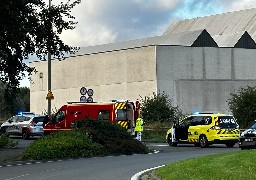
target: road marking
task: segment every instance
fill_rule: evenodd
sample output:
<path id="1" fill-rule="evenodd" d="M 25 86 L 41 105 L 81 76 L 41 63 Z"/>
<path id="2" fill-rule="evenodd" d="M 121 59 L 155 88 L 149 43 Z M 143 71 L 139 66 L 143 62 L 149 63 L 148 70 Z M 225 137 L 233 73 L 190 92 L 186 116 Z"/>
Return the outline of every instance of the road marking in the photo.
<path id="1" fill-rule="evenodd" d="M 158 168 L 164 167 L 166 165 L 162 165 L 158 166 L 144 170 L 139 172 L 132 176 L 131 180 L 139 180 L 140 176 L 144 173 Z"/>

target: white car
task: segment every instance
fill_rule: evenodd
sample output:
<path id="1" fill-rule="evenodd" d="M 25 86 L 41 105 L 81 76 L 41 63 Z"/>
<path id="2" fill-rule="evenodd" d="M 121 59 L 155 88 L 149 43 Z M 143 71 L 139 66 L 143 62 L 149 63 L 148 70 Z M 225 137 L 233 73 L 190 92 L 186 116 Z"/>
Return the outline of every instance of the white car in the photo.
<path id="1" fill-rule="evenodd" d="M 18 115 L 14 116 L 5 122 L 1 125 L 0 133 L 2 134 L 11 135 L 21 135 L 23 139 L 29 139 L 30 136 L 42 136 L 43 134 L 43 122 L 45 118 L 45 115 Z"/>

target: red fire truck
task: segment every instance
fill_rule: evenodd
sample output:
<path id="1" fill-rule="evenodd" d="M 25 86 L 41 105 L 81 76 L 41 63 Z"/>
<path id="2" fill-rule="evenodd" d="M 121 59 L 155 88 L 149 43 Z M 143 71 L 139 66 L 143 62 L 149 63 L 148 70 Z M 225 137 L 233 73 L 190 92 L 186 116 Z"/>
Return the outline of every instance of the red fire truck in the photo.
<path id="1" fill-rule="evenodd" d="M 135 134 L 134 132 L 135 122 L 138 117 L 138 115 L 140 108 L 140 104 L 137 100 L 135 103 L 128 101 L 112 101 L 114 102 L 96 103 L 69 103 L 61 107 L 58 111 L 44 127 L 44 134 L 49 134 L 57 131 L 66 130 L 71 130 L 72 125 L 75 121 L 87 118 L 93 119 L 106 120 L 111 122 L 116 123 L 123 127 L 127 129 L 127 131 L 133 135 Z"/>

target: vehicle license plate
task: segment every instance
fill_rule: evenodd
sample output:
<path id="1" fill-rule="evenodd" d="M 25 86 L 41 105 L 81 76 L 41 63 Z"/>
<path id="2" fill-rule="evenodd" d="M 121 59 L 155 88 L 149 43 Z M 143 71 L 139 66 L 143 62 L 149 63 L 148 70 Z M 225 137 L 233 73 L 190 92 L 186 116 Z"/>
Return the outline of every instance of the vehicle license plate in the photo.
<path id="1" fill-rule="evenodd" d="M 249 138 L 250 139 L 245 139 L 245 141 L 250 142 L 253 140 Z"/>

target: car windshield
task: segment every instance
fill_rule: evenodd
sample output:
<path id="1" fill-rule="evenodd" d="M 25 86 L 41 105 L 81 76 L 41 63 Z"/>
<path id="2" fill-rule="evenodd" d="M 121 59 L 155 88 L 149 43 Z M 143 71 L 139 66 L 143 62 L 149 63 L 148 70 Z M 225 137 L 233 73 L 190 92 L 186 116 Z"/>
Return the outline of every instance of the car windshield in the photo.
<path id="1" fill-rule="evenodd" d="M 256 129 L 256 123 L 253 125 L 252 125 L 250 129 Z"/>
<path id="2" fill-rule="evenodd" d="M 235 118 L 232 116 L 220 116 L 219 118 L 218 116 L 219 123 L 219 127 L 224 128 L 237 128 L 238 124 L 236 122 Z"/>
<path id="3" fill-rule="evenodd" d="M 42 124 L 44 121 L 45 116 L 41 116 L 39 117 L 35 117 L 33 118 L 33 122 L 37 124 L 37 123 L 41 122 Z"/>

